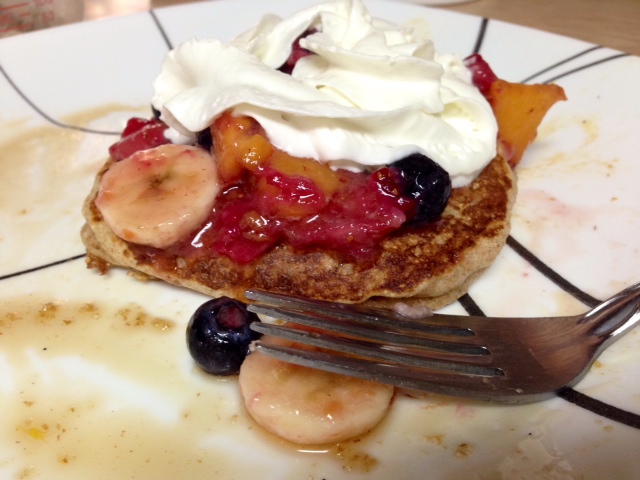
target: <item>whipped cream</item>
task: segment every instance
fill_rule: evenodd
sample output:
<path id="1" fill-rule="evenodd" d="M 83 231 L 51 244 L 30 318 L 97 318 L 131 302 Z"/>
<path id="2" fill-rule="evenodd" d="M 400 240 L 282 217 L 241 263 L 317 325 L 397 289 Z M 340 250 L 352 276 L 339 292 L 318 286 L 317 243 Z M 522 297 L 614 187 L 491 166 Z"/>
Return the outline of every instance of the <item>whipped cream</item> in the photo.
<path id="1" fill-rule="evenodd" d="M 454 188 L 471 182 L 496 154 L 497 125 L 491 107 L 471 81 L 469 72 L 457 55 L 436 53 L 431 40 L 415 38 L 410 30 L 371 17 L 361 0 L 336 0 L 303 10 L 285 19 L 268 14 L 253 28 L 227 43 L 214 39 L 189 39 L 168 54 L 154 83 L 153 103 L 169 126 L 173 141 L 192 142 L 198 132 L 208 127 L 224 110 L 233 109 L 234 114 L 251 116 L 259 122 L 274 145 L 294 156 L 318 159 L 336 168 L 371 170 L 417 152 L 423 153 L 441 165 L 450 175 Z M 277 70 L 287 59 L 297 38 L 310 30 L 316 31 L 299 41 L 302 47 L 314 53 L 299 60 L 290 76 Z"/>

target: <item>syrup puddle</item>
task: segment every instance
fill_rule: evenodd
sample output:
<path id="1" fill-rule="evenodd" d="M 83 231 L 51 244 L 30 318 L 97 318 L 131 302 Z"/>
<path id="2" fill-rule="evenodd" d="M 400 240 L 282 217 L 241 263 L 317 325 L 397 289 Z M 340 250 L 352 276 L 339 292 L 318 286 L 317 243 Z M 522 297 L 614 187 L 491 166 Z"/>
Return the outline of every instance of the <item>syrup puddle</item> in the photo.
<path id="1" fill-rule="evenodd" d="M 2 437 L 13 438 L 13 448 L 4 450 L 0 459 L 0 473 L 8 468 L 14 478 L 65 478 L 72 469 L 79 478 L 90 478 L 95 471 L 108 472 L 112 478 L 191 478 L 204 469 L 224 469 L 225 459 L 198 448 L 198 437 L 233 422 L 237 404 L 233 402 L 212 402 L 195 386 L 186 384 L 191 372 L 179 361 L 184 344 L 176 345 L 176 324 L 169 320 L 150 316 L 135 304 L 122 308 L 109 308 L 91 303 L 83 304 L 59 303 L 28 297 L 4 302 L 0 315 L 0 339 L 2 346 L 0 357 L 0 386 L 3 408 Z M 227 398 L 234 399 L 232 386 Z"/>
<path id="2" fill-rule="evenodd" d="M 309 460 L 321 457 L 343 471 L 366 473 L 376 469 L 378 461 L 362 449 L 358 440 L 334 446 L 304 448 L 275 439 L 255 425 L 244 412 L 235 377 L 224 381 L 201 373 L 188 356 L 184 340 L 184 324 L 148 314 L 139 305 L 111 306 L 98 304 L 55 301 L 42 297 L 28 295 L 4 300 L 0 309 L 0 401 L 3 406 L 0 436 L 4 445 L 0 454 L 0 478 L 94 478 L 95 472 L 101 472 L 100 478 L 198 478 L 205 474 L 218 478 L 233 478 L 237 475 L 259 478 L 261 465 L 272 463 L 270 452 L 283 459 L 302 455 Z M 238 465 L 238 447 L 246 448 L 252 460 L 245 465 Z"/>

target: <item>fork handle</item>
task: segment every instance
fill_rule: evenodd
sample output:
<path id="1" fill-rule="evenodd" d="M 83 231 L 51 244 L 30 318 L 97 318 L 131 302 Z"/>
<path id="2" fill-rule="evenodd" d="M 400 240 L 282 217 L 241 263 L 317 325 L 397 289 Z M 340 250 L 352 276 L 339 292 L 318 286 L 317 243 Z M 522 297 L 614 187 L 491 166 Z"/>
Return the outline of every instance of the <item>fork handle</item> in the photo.
<path id="1" fill-rule="evenodd" d="M 636 325 L 640 319 L 640 282 L 623 290 L 607 300 L 603 302 L 586 315 L 581 323 L 594 324 L 596 325 L 592 332 L 595 335 L 603 337 L 609 340 L 617 339 Z"/>

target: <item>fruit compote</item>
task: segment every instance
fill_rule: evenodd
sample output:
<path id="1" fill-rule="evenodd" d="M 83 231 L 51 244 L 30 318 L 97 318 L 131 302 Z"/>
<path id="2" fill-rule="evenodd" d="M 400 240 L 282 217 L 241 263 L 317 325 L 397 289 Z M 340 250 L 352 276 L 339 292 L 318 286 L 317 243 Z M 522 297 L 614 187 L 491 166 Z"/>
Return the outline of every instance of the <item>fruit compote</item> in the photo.
<path id="1" fill-rule="evenodd" d="M 217 163 L 219 176 L 222 186 L 211 213 L 203 226 L 187 238 L 168 248 L 167 252 L 182 257 L 217 254 L 225 256 L 237 263 L 246 264 L 258 258 L 282 242 L 298 249 L 317 248 L 328 249 L 354 260 L 369 257 L 382 238 L 406 224 L 419 224 L 436 220 L 445 208 L 450 194 L 451 184 L 448 174 L 433 161 L 421 154 L 414 154 L 375 171 L 358 173 L 340 169 L 334 170 L 324 163 L 313 159 L 294 157 L 272 145 L 261 126 L 251 117 L 236 117 L 225 111 L 208 130 L 197 136 L 201 147 L 212 151 Z M 158 143 L 166 126 L 159 120 L 130 119 L 122 139 L 109 149 L 116 162 L 134 150 L 145 149 L 144 140 L 148 140 L 150 148 Z"/>
<path id="2" fill-rule="evenodd" d="M 332 170 L 328 165 L 313 159 L 293 157 L 272 145 L 258 123 L 249 117 L 235 117 L 227 112 L 219 117 L 211 127 L 212 149 L 217 162 L 219 175 L 223 183 L 223 189 L 206 224 L 189 243 L 191 248 L 224 255 L 239 263 L 247 263 L 259 257 L 282 241 L 295 248 L 319 247 L 329 249 L 356 258 L 368 254 L 383 237 L 398 228 L 417 212 L 418 200 L 405 193 L 405 181 L 395 169 L 387 168 L 371 173 L 356 173 L 343 170 Z"/>

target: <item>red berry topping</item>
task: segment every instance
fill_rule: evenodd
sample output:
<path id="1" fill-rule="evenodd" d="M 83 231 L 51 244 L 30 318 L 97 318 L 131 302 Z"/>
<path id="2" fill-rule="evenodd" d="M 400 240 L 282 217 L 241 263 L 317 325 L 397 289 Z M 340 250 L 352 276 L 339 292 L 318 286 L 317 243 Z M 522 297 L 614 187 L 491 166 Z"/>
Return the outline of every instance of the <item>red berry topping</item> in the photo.
<path id="1" fill-rule="evenodd" d="M 279 69 L 281 71 L 284 73 L 291 74 L 298 60 L 313 53 L 308 50 L 304 49 L 300 44 L 301 39 L 316 32 L 318 30 L 313 29 L 305 32 L 296 39 L 292 46 L 292 50 L 287 60 Z"/>
<path id="2" fill-rule="evenodd" d="M 120 140 L 114 144 L 109 149 L 109 154 L 116 162 L 128 157 L 137 151 L 149 149 L 170 142 L 164 135 L 167 125 L 159 119 L 146 119 L 135 117 L 130 119 L 124 129 Z"/>
<path id="3" fill-rule="evenodd" d="M 472 75 L 472 82 L 480 91 L 485 96 L 487 96 L 491 85 L 494 81 L 499 80 L 489 65 L 480 54 L 473 54 L 464 59 L 464 64 L 470 71 Z"/>

